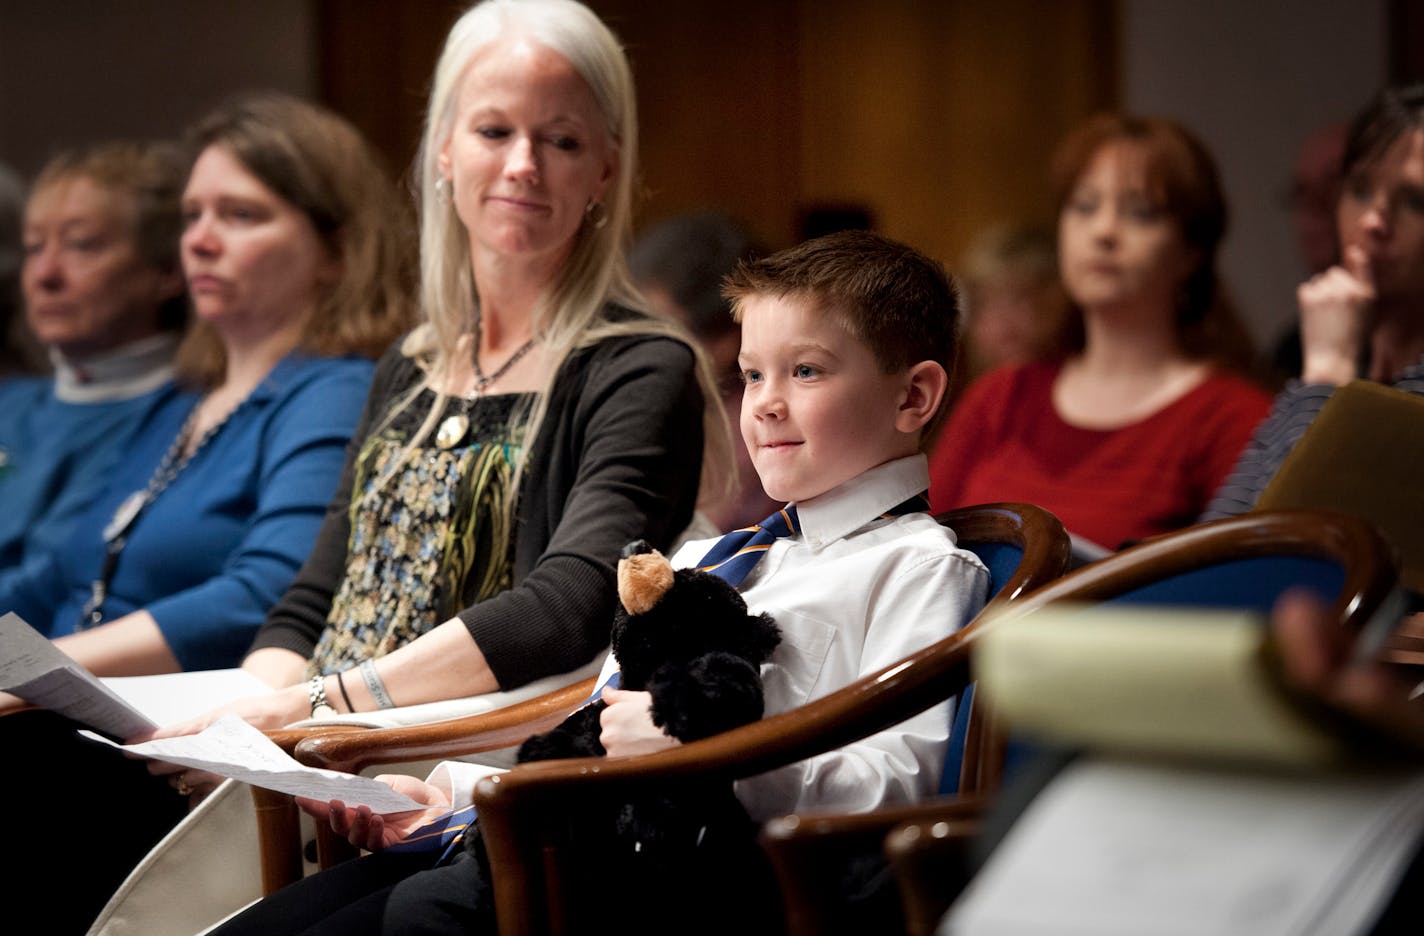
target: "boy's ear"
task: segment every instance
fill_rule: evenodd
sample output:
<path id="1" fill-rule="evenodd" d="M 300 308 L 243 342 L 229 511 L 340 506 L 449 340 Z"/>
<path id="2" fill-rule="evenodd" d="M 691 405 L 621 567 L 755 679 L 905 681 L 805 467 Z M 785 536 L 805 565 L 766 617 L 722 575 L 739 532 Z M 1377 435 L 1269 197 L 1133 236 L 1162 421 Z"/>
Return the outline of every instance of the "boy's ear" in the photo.
<path id="1" fill-rule="evenodd" d="M 948 374 L 938 362 L 927 360 L 913 365 L 905 372 L 905 393 L 895 418 L 895 427 L 899 431 L 907 434 L 917 432 L 930 422 L 938 411 L 948 387 Z"/>

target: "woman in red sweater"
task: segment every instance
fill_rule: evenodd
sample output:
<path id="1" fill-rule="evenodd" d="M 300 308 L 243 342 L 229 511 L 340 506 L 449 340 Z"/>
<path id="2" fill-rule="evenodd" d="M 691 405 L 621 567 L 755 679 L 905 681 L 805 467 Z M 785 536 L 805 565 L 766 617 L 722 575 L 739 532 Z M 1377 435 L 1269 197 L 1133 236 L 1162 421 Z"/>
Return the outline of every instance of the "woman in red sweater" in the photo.
<path id="1" fill-rule="evenodd" d="M 1216 251 L 1226 227 L 1226 209 L 1215 166 L 1205 148 L 1182 127 L 1163 119 L 1110 115 L 1092 119 L 1065 142 L 1053 163 L 1059 208 L 1059 260 L 1064 286 L 1074 308 L 1069 356 L 991 372 L 972 386 L 953 412 L 933 454 L 931 496 L 936 510 L 997 500 L 1034 502 L 1057 514 L 1074 536 L 1107 549 L 1193 523 L 1269 408 L 1270 397 L 1231 370 L 1250 359 L 1249 339 L 1216 284 Z"/>

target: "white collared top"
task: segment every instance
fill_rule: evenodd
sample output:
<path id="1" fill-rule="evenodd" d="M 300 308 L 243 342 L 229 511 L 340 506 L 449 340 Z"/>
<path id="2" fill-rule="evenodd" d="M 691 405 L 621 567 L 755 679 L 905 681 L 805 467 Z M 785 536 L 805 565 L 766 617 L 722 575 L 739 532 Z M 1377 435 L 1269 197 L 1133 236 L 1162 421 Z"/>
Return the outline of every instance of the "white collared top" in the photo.
<path id="1" fill-rule="evenodd" d="M 883 464 L 816 498 L 796 504 L 801 533 L 776 541 L 740 587 L 750 609 L 772 613 L 782 631 L 782 642 L 763 671 L 767 714 L 777 714 L 828 694 L 946 636 L 967 623 L 986 601 L 990 574 L 976 556 L 957 547 L 953 533 L 922 512 L 886 519 L 884 513 L 928 488 L 926 458 L 917 455 Z M 861 811 L 886 803 L 912 801 L 933 793 L 938 786 L 952 715 L 950 703 L 943 703 L 889 730 L 846 747 L 737 784 L 737 794 L 755 820 L 807 809 Z M 716 540 L 688 543 L 672 558 L 675 566 L 695 565 Z"/>
<path id="2" fill-rule="evenodd" d="M 781 629 L 782 641 L 763 671 L 767 715 L 778 714 L 833 692 L 948 635 L 967 623 L 986 602 L 990 575 L 976 555 L 957 547 L 953 533 L 922 512 L 887 518 L 887 511 L 928 489 L 926 457 L 918 454 L 881 465 L 816 498 L 796 504 L 801 533 L 776 541 L 740 587 L 752 612 L 770 612 Z M 802 810 L 864 811 L 886 803 L 915 801 L 937 790 L 948 740 L 952 707 L 947 701 L 871 738 L 738 783 L 736 792 L 751 816 L 758 821 Z M 492 771 L 473 764 L 442 764 L 429 779 L 452 794 L 457 808 L 466 804 L 475 779 Z M 675 567 L 695 566 L 718 540 L 689 541 L 671 559 Z M 601 685 L 617 664 L 611 657 L 599 679 Z"/>

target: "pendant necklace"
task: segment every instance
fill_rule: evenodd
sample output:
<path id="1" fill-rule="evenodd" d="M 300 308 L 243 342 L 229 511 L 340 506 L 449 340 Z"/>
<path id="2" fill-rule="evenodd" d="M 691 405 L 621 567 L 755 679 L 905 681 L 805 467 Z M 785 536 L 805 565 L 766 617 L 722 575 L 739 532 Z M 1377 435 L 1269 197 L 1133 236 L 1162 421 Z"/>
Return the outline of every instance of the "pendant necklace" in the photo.
<path id="1" fill-rule="evenodd" d="M 470 426 L 470 408 L 482 396 L 487 388 L 500 378 L 515 364 L 533 348 L 536 339 L 532 336 L 511 354 L 492 374 L 486 375 L 481 368 L 478 351 L 481 338 L 480 318 L 476 315 L 473 328 L 474 351 L 472 360 L 475 382 L 473 389 L 463 397 L 461 411 L 446 417 L 437 428 L 435 442 L 439 448 L 447 450 L 456 446 L 465 438 Z"/>

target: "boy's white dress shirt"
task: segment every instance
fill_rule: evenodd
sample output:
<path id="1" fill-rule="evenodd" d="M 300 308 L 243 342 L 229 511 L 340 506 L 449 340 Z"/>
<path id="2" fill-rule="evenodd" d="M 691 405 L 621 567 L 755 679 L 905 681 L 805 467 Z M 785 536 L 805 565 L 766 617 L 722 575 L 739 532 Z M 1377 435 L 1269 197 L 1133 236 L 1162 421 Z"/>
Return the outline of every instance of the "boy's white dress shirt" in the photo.
<path id="1" fill-rule="evenodd" d="M 878 466 L 829 492 L 796 505 L 801 532 L 775 542 L 739 588 L 752 612 L 770 612 L 781 629 L 782 642 L 763 669 L 767 715 L 777 714 L 833 692 L 944 637 L 966 624 L 987 600 L 989 573 L 976 556 L 957 547 L 953 533 L 922 512 L 886 519 L 881 515 L 929 487 L 926 457 L 915 455 Z M 871 738 L 738 783 L 737 794 L 754 820 L 810 809 L 863 811 L 884 803 L 918 800 L 938 787 L 950 726 L 950 703 L 943 703 Z M 438 766 L 429 781 L 450 791 L 457 807 L 467 804 L 475 782 L 491 770 L 474 764 L 449 763 Z M 675 568 L 695 565 L 717 541 L 711 539 L 688 543 L 671 558 Z M 599 683 L 617 666 L 610 660 Z"/>

